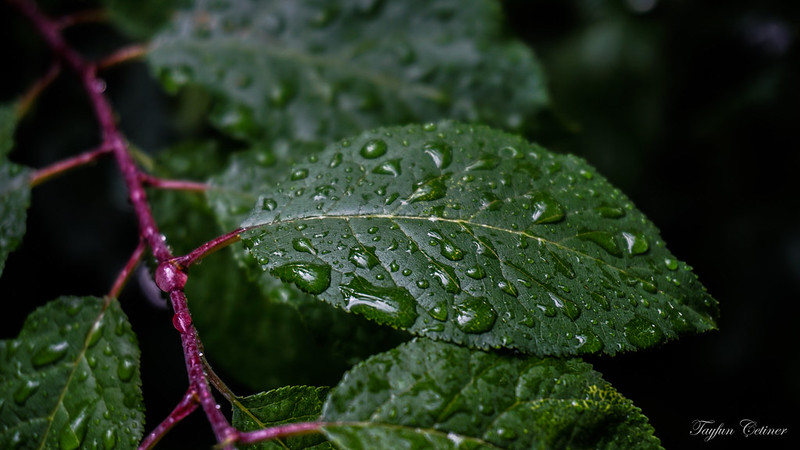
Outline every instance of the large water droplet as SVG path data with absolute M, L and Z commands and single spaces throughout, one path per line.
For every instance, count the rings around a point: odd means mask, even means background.
M 516 287 L 510 282 L 507 280 L 503 279 L 497 283 L 497 287 L 504 293 L 513 297 L 518 297 L 518 291 Z
M 648 242 L 644 236 L 640 234 L 636 234 L 628 232 L 623 232 L 622 236 L 625 242 L 625 250 L 627 254 L 632 255 L 636 255 L 645 253 L 649 248 Z
M 438 230 L 433 230 L 428 232 L 428 236 L 437 241 L 440 247 L 440 253 L 446 258 L 452 261 L 458 261 L 464 258 L 464 252 L 448 239 L 444 237 Z
M 625 209 L 618 206 L 614 206 L 602 205 L 595 208 L 601 217 L 616 219 L 624 217 L 626 213 Z
M 486 274 L 485 270 L 480 266 L 477 266 L 469 268 L 466 271 L 467 276 L 473 279 L 479 280 L 485 278 Z
M 423 151 L 431 157 L 434 163 L 440 170 L 448 167 L 452 161 L 452 148 L 447 143 L 440 141 L 427 142 L 423 147 Z
M 296 181 L 304 179 L 308 177 L 309 172 L 306 168 L 302 168 L 300 169 L 294 170 L 291 175 L 291 179 L 292 181 Z
M 535 224 L 554 223 L 558 222 L 564 219 L 565 215 L 563 207 L 560 204 L 549 192 L 539 191 L 532 194 L 530 198 L 531 219 Z
M 608 232 L 604 231 L 594 231 L 592 232 L 587 232 L 579 234 L 578 237 L 582 239 L 591 241 L 599 246 L 608 253 L 617 257 L 621 257 L 622 253 L 618 247 L 614 236 Z
M 407 201 L 410 203 L 421 201 L 430 201 L 442 198 L 446 195 L 447 189 L 443 179 L 443 177 L 436 177 L 414 184 L 415 191 L 408 197 Z
M 600 294 L 596 292 L 590 292 L 591 297 L 603 307 L 603 309 L 607 310 L 608 311 L 611 307 L 610 303 L 608 299 L 605 295 Z
M 577 350 L 577 354 L 593 354 L 599 352 L 605 346 L 595 333 L 588 329 L 583 331 L 575 336 L 579 343 Z
M 191 316 L 188 312 L 183 311 L 173 314 L 173 325 L 179 333 L 183 334 L 189 331 L 192 324 Z
M 73 415 L 71 419 L 61 430 L 59 434 L 59 448 L 62 450 L 74 450 L 81 446 L 84 439 L 91 412 L 88 404 L 77 413 Z
M 308 253 L 314 255 L 318 254 L 316 250 L 313 246 L 309 239 L 305 238 L 297 238 L 292 241 L 293 248 L 297 251 Z
M 373 139 L 366 142 L 361 148 L 360 153 L 364 158 L 370 159 L 374 159 L 384 155 L 387 151 L 388 148 L 386 142 L 380 139 Z
M 641 349 L 651 347 L 663 341 L 664 337 L 662 330 L 654 323 L 641 316 L 637 315 L 625 324 L 624 329 L 625 336 L 631 344 Z
M 677 270 L 678 266 L 678 262 L 677 260 L 673 258 L 668 257 L 664 259 L 664 262 L 667 268 L 672 271 Z
M 136 366 L 136 362 L 133 358 L 127 357 L 122 357 L 119 361 L 117 369 L 117 375 L 119 376 L 120 380 L 126 382 L 131 380 L 135 372 Z
M 498 156 L 486 153 L 471 163 L 464 169 L 465 171 L 486 170 L 491 170 L 497 167 L 500 163 L 500 159 Z
M 453 293 L 458 293 L 461 291 L 460 282 L 453 269 L 449 266 L 434 264 L 430 264 L 428 267 L 430 275 L 435 278 L 446 292 Z
M 32 379 L 28 379 L 19 386 L 14 393 L 13 398 L 14 402 L 19 405 L 23 405 L 40 386 L 40 381 Z
M 103 436 L 103 443 L 106 450 L 110 450 L 114 448 L 117 443 L 117 439 L 116 432 L 113 428 L 109 428 L 104 431 Z
M 377 174 L 386 175 L 390 175 L 396 177 L 402 174 L 401 163 L 401 158 L 396 158 L 384 161 L 373 169 L 372 172 Z
M 41 348 L 33 355 L 32 360 L 33 365 L 37 368 L 57 361 L 64 357 L 69 349 L 69 343 L 66 341 L 53 343 Z
M 564 259 L 560 258 L 555 252 L 549 251 L 550 256 L 555 264 L 555 268 L 558 273 L 560 273 L 570 279 L 575 279 L 576 275 L 573 268 L 571 264 Z
M 439 301 L 428 311 L 431 316 L 435 319 L 439 321 L 445 321 L 448 316 L 447 306 L 447 302 L 443 301 Z
M 492 328 L 496 319 L 497 315 L 494 309 L 489 303 L 487 299 L 483 297 L 466 296 L 466 298 L 458 299 L 454 305 L 456 325 L 459 329 L 466 333 L 478 334 L 488 331 Z
M 342 294 L 346 310 L 352 312 L 360 314 L 379 323 L 402 328 L 408 328 L 416 322 L 417 314 L 414 299 L 406 289 L 399 287 L 379 287 L 371 284 L 363 278 L 356 276 L 346 285 L 338 287 Z
M 323 265 L 298 262 L 285 264 L 274 269 L 270 272 L 285 282 L 292 282 L 300 289 L 305 292 L 314 295 L 322 293 L 329 287 L 331 279 L 331 267 L 327 265 Z
M 355 247 L 350 249 L 348 260 L 358 267 L 365 269 L 370 269 L 379 264 L 379 259 L 375 256 L 376 248 L 374 247 Z
M 568 299 L 563 299 L 563 307 L 562 311 L 568 318 L 574 321 L 580 316 L 581 312 L 580 308 L 578 307 L 576 303 Z
M 160 263 L 155 272 L 155 280 L 156 284 L 163 292 L 168 293 L 177 290 L 182 290 L 184 287 L 188 278 L 187 274 L 171 261 L 165 261 Z

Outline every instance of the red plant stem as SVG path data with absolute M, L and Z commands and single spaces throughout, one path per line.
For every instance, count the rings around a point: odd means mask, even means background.
M 129 61 L 143 57 L 146 53 L 147 49 L 144 45 L 132 45 L 120 49 L 96 63 L 97 69 L 100 70 L 104 70 L 113 66 Z
M 202 192 L 207 190 L 210 188 L 207 184 L 198 182 L 182 180 L 178 180 L 164 179 L 152 176 L 148 174 L 142 173 L 140 176 L 141 181 L 150 186 L 161 189 L 176 190 Z
M 239 432 L 238 435 L 237 443 L 242 444 L 251 444 L 275 438 L 286 437 L 319 432 L 322 427 L 330 424 L 323 422 L 301 422 L 299 423 L 294 423 L 277 426 L 249 432 Z
M 101 147 L 55 163 L 46 167 L 35 171 L 31 176 L 30 183 L 32 188 L 52 178 L 62 174 L 70 170 L 93 162 L 101 156 L 111 152 L 112 148 L 109 146 L 101 146 Z
M 66 42 L 61 35 L 59 22 L 47 18 L 33 2 L 25 0 L 8 0 L 27 16 L 56 55 L 79 75 L 102 131 L 102 148 L 110 147 L 115 157 L 126 184 L 131 202 L 138 220 L 140 237 L 148 243 L 154 256 L 160 264 L 172 259 L 171 251 L 159 232 L 151 211 L 140 177 L 141 173 L 134 162 L 121 133 L 116 125 L 111 105 L 103 94 L 106 84 L 96 76 L 96 66 L 88 62 L 70 46 Z M 228 424 L 227 420 L 218 408 L 203 370 L 200 353 L 201 344 L 192 322 L 182 284 L 171 288 L 169 293 L 174 312 L 173 322 L 181 337 L 190 386 L 195 401 L 199 402 L 206 414 L 218 441 L 227 445 L 234 441 L 238 432 Z M 185 409 L 176 408 L 166 421 L 176 422 L 183 418 Z
M 57 63 L 52 64 L 48 72 L 35 83 L 21 98 L 17 105 L 17 116 L 20 117 L 24 116 L 39 96 L 56 78 L 60 72 L 61 68 L 61 64 Z
M 131 274 L 138 264 L 146 248 L 146 243 L 142 240 L 140 240 L 133 253 L 115 281 L 108 295 L 109 298 L 117 298 L 119 294 L 129 278 Z
M 193 412 L 198 406 L 194 391 L 190 389 L 185 394 L 181 400 L 165 420 L 163 421 L 140 443 L 139 450 L 149 449 L 156 445 L 161 438 L 181 420 Z
M 186 269 L 194 263 L 219 250 L 227 246 L 240 240 L 240 235 L 244 230 L 240 228 L 231 232 L 213 239 L 201 245 L 201 246 L 187 254 L 173 259 L 173 262 Z
M 89 23 L 104 22 L 109 19 L 109 15 L 105 10 L 99 9 L 94 9 L 71 14 L 60 18 L 54 23 L 62 30 L 71 26 L 80 24 Z

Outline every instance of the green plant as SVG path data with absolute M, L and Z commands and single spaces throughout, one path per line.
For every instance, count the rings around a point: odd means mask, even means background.
M 122 173 L 139 226 L 140 243 L 105 297 L 62 297 L 31 313 L 18 338 L 1 342 L 0 439 L 4 447 L 152 447 L 175 424 L 201 406 L 221 446 L 349 447 L 659 447 L 644 415 L 577 356 L 647 349 L 684 334 L 714 329 L 718 307 L 688 267 L 668 252 L 654 225 L 583 159 L 552 153 L 510 132 L 534 137 L 550 108 L 540 67 L 527 47 L 503 35 L 498 5 L 490 1 L 388 2 L 200 1 L 173 16 L 147 47 L 129 47 L 97 63 L 87 61 L 65 40 L 61 30 L 87 14 L 51 20 L 31 2 L 12 0 L 54 52 L 58 63 L 19 103 L 1 108 L 2 260 L 21 242 L 32 187 L 70 169 L 110 154 Z M 156 285 L 169 296 L 185 357 L 190 387 L 171 415 L 145 435 L 136 340 L 116 298 L 149 247 Z M 125 142 L 97 71 L 144 54 L 166 89 L 199 99 L 218 134 L 182 142 L 152 160 Z M 103 135 L 97 148 L 44 169 L 32 170 L 8 161 L 15 124 L 62 66 L 79 76 Z M 240 382 L 255 387 L 298 378 L 289 362 L 322 341 L 322 359 L 295 363 L 310 372 L 359 361 L 334 388 L 288 386 L 237 398 L 205 360 L 205 352 Z M 144 37 L 154 17 L 166 17 L 157 3 L 129 11 L 129 3 L 108 1 L 108 7 L 123 28 Z M 231 403 L 230 422 L 212 394 L 212 386 Z

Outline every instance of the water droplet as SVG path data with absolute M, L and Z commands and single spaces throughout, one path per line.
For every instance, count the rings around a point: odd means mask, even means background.
M 559 257 L 555 252 L 549 251 L 551 257 L 555 264 L 555 268 L 558 273 L 560 273 L 570 279 L 577 278 L 573 268 L 571 264 L 565 260 Z
M 421 201 L 430 201 L 442 198 L 446 195 L 447 189 L 443 179 L 443 177 L 436 177 L 414 184 L 415 191 L 408 197 L 407 201 L 410 203 Z
M 188 312 L 183 311 L 173 314 L 173 325 L 179 333 L 183 334 L 188 332 L 192 324 L 191 316 Z
M 447 303 L 444 301 L 439 301 L 429 310 L 429 314 L 435 319 L 439 321 L 444 321 L 448 318 Z
M 272 275 L 276 276 L 285 282 L 292 282 L 300 289 L 305 292 L 314 295 L 324 292 L 330 285 L 330 279 L 331 267 L 327 265 L 322 265 L 307 263 L 297 262 L 283 265 L 276 268 L 271 271 Z
M 318 254 L 316 250 L 311 243 L 307 238 L 295 238 L 292 242 L 293 247 L 295 251 L 308 253 L 314 255 Z
M 292 181 L 296 181 L 301 180 L 307 178 L 307 177 L 309 173 L 307 169 L 303 168 L 292 171 L 291 178 Z
M 156 284 L 163 292 L 168 293 L 178 290 L 182 290 L 184 287 L 188 278 L 187 274 L 174 263 L 170 261 L 165 261 L 160 263 L 155 272 L 155 280 Z
M 375 255 L 376 247 L 355 247 L 350 249 L 348 260 L 358 267 L 365 269 L 371 269 L 380 263 Z
M 474 267 L 468 268 L 466 271 L 467 276 L 468 276 L 473 279 L 479 280 L 485 278 L 486 274 L 484 270 L 481 266 L 476 266 Z
M 113 428 L 109 428 L 104 431 L 103 436 L 103 443 L 106 450 L 111 450 L 116 446 L 117 440 L 116 433 Z
M 497 315 L 494 309 L 488 302 L 486 298 L 480 297 L 466 296 L 466 298 L 457 300 L 454 305 L 454 309 L 456 313 L 456 326 L 465 333 L 470 333 L 474 334 L 481 333 L 488 331 L 492 328 L 496 319 Z
M 445 291 L 451 293 L 459 293 L 461 289 L 459 280 L 456 275 L 454 269 L 448 266 L 435 264 L 430 264 L 428 267 L 430 275 L 431 276 L 436 279 Z
M 423 130 L 429 132 L 436 131 L 437 127 L 438 126 L 434 123 L 425 123 L 427 124 L 423 125 Z
M 452 161 L 452 148 L 447 143 L 440 141 L 427 142 L 423 147 L 423 151 L 431 157 L 437 168 L 444 169 L 450 165 Z
M 384 175 L 390 175 L 396 177 L 402 174 L 401 163 L 401 158 L 396 158 L 394 159 L 386 160 L 381 163 L 372 170 L 372 174 L 373 173 Z
M 342 294 L 346 310 L 352 312 L 360 314 L 379 323 L 402 328 L 408 328 L 415 323 L 418 315 L 416 311 L 415 300 L 406 289 L 399 287 L 379 287 L 371 284 L 363 278 L 356 276 L 347 285 L 343 285 L 338 288 Z
M 590 292 L 591 297 L 596 301 L 607 311 L 609 311 L 611 307 L 608 298 L 604 295 L 600 294 L 596 292 Z
M 648 242 L 644 236 L 640 234 L 636 234 L 628 232 L 623 232 L 622 236 L 625 242 L 625 250 L 627 254 L 632 255 L 636 255 L 645 253 L 649 248 Z
M 427 279 L 421 279 L 416 282 L 417 287 L 418 287 L 421 289 L 426 289 L 429 287 L 429 283 Z
M 330 162 L 329 165 L 330 168 L 334 168 L 338 167 L 341 163 L 343 159 L 343 157 L 342 153 L 338 152 L 336 153 L 335 153 Z
M 530 198 L 531 219 L 535 224 L 554 223 L 558 222 L 564 219 L 565 215 L 563 208 L 553 196 L 547 192 L 539 191 L 532 194 Z
M 601 206 L 595 208 L 601 217 L 616 219 L 624 217 L 626 213 L 624 208 L 616 206 L 601 205 Z
M 21 406 L 23 405 L 40 386 L 40 381 L 33 379 L 28 379 L 19 386 L 14 393 L 13 398 L 14 402 Z
M 368 159 L 374 159 L 384 155 L 387 151 L 388 148 L 386 142 L 380 139 L 373 139 L 366 142 L 362 147 L 360 151 L 361 156 Z
M 513 297 L 518 297 L 518 291 L 516 287 L 512 283 L 507 280 L 503 279 L 497 283 L 497 287 L 503 292 Z
M 440 254 L 451 261 L 458 261 L 464 258 L 464 252 L 441 234 L 438 230 L 433 230 L 428 232 L 428 236 L 440 245 Z
M 575 336 L 579 343 L 577 350 L 577 354 L 593 354 L 599 352 L 605 346 L 595 333 L 588 329 L 586 330 L 582 330 L 581 333 Z
M 500 163 L 500 159 L 498 156 L 486 153 L 465 167 L 464 171 L 487 170 L 491 170 L 497 167 Z
M 33 355 L 32 360 L 33 365 L 38 368 L 45 365 L 55 362 L 64 357 L 69 349 L 69 343 L 66 341 L 53 343 L 41 348 Z
M 73 450 L 80 447 L 84 439 L 91 412 L 88 404 L 77 413 L 73 415 L 71 421 L 63 426 L 59 434 L 59 448 L 62 450 Z
M 669 270 L 677 270 L 678 266 L 678 261 L 675 259 L 668 257 L 664 259 L 664 262 L 666 266 Z
M 119 376 L 120 380 L 126 382 L 131 380 L 135 372 L 136 366 L 136 362 L 133 358 L 127 357 L 122 357 L 119 361 L 117 369 L 117 375 Z
M 580 308 L 578 307 L 576 303 L 568 299 L 563 299 L 563 307 L 562 311 L 568 318 L 574 321 L 580 316 L 581 312 Z
M 663 341 L 664 335 L 662 331 L 656 324 L 641 316 L 635 314 L 634 318 L 627 322 L 624 327 L 624 334 L 628 341 L 633 345 L 641 349 L 651 347 Z
M 410 269 L 403 269 L 401 273 L 405 276 L 408 276 L 412 274 L 412 270 Z
M 593 242 L 599 246 L 608 253 L 617 257 L 621 257 L 622 253 L 618 247 L 613 235 L 608 232 L 602 231 L 595 231 L 591 232 L 586 232 L 578 235 L 579 238 Z

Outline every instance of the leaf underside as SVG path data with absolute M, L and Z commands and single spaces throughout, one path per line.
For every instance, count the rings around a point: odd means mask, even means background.
M 139 351 L 135 336 L 117 301 L 90 297 L 61 297 L 36 310 L 29 315 L 17 339 L 0 341 L 0 448 L 58 448 L 62 449 L 89 448 L 135 448 L 142 437 L 144 418 L 139 369 Z
M 212 122 L 232 136 L 255 141 L 276 142 L 329 142 L 376 126 L 452 118 L 487 123 L 510 130 L 523 131 L 548 104 L 542 69 L 525 44 L 505 38 L 500 5 L 490 0 L 465 0 L 392 2 L 376 1 L 326 1 L 316 2 L 235 0 L 200 1 L 176 16 L 170 28 L 157 35 L 148 58 L 168 90 L 191 84 L 212 93 L 217 101 L 212 112 Z
M 241 431 L 251 431 L 289 423 L 314 421 L 318 419 L 329 388 L 302 386 L 287 386 L 271 391 L 257 394 L 239 399 L 243 409 L 233 404 L 232 425 Z M 289 449 L 294 450 L 309 449 L 320 450 L 333 448 L 321 434 L 312 434 L 284 439 L 277 439 L 245 447 L 249 449 Z
M 261 269 L 335 306 L 385 324 L 430 337 L 480 348 L 505 347 L 541 355 L 564 355 L 631 350 L 650 347 L 681 334 L 713 329 L 718 303 L 708 295 L 687 264 L 681 263 L 667 250 L 656 228 L 624 195 L 578 157 L 553 154 L 518 137 L 484 127 L 446 123 L 379 129 L 331 146 L 296 165 L 279 181 L 250 178 L 259 172 L 239 165 L 225 176 L 245 178 L 254 191 L 241 190 L 236 194 L 255 205 L 251 216 L 242 223 L 244 249 Z
M 13 147 L 13 135 L 16 123 L 15 111 L 12 105 L 0 105 L 0 276 L 2 274 L 7 257 L 21 242 L 26 230 L 27 209 L 30 203 L 30 185 L 29 181 L 30 171 L 26 168 L 8 161 L 7 156 Z
M 579 360 L 514 356 L 489 353 L 425 339 L 416 339 L 393 350 L 372 357 L 349 372 L 338 386 L 333 389 L 324 407 L 321 420 L 342 423 L 324 428 L 329 439 L 342 448 L 436 448 L 440 449 L 487 448 L 519 449 L 526 448 L 566 448 L 639 449 L 660 448 L 660 444 L 647 420 L 633 403 L 622 396 L 586 363 Z

